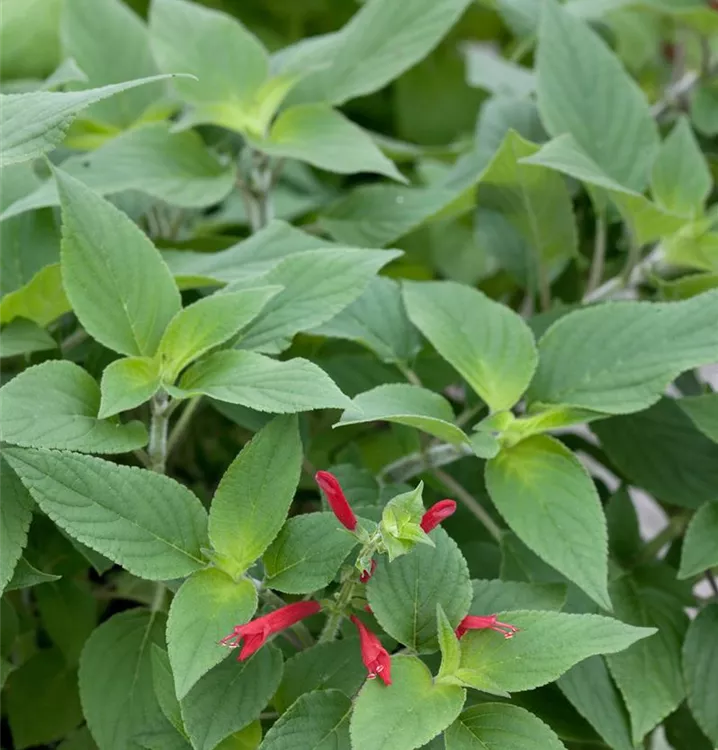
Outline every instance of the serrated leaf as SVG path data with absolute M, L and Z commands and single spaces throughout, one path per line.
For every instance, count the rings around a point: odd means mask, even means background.
M 282 681 L 273 699 L 273 704 L 280 713 L 286 711 L 297 699 L 310 692 L 322 690 L 338 690 L 350 697 L 354 695 L 366 678 L 366 669 L 361 660 L 360 644 L 357 638 L 343 638 L 342 640 L 320 643 L 300 652 L 286 662 Z
M 221 401 L 242 405 L 262 412 L 283 413 L 293 413 L 323 408 L 344 408 L 350 402 L 326 374 L 310 361 L 300 358 L 280 362 L 255 352 L 233 350 L 214 353 L 189 368 L 182 377 L 178 388 L 169 388 L 170 392 L 179 397 L 186 397 L 204 394 Z
M 552 583 L 543 584 L 496 580 L 472 580 L 473 598 L 469 614 L 474 615 L 485 615 L 497 612 L 515 609 L 538 610 L 561 610 L 566 600 L 567 588 L 564 584 Z
M 175 77 L 171 75 L 161 75 L 75 92 L 36 92 L 24 94 L 0 94 L 0 134 L 2 141 L 0 152 L 0 166 L 26 161 L 35 158 L 52 149 L 62 141 L 68 128 L 79 112 L 90 105 L 116 94 L 144 84 Z
M 5 592 L 36 586 L 45 583 L 59 580 L 61 576 L 46 573 L 37 569 L 22 555 L 15 565 L 12 577 L 5 587 Z
M 99 419 L 100 390 L 95 380 L 82 368 L 68 361 L 53 360 L 24 370 L 0 389 L 0 406 L 3 416 L 0 425 L 1 440 L 17 445 L 100 453 L 124 453 L 147 444 L 147 431 L 143 424 L 137 421 L 126 424 L 108 422 Z
M 150 400 L 155 393 L 159 390 L 161 383 L 160 363 L 155 359 L 147 357 L 127 357 L 116 360 L 108 365 L 103 372 L 100 386 L 101 394 L 101 400 L 98 415 L 104 418 L 112 416 L 120 412 L 132 409 Z
M 464 690 L 456 685 L 440 684 L 435 683 L 429 670 L 418 658 L 410 656 L 393 656 L 391 669 L 392 685 L 386 686 L 379 680 L 368 680 L 356 698 L 350 725 L 352 747 L 370 747 L 374 750 L 414 750 L 428 742 L 453 722 L 462 709 L 466 695 Z
M 509 640 L 489 630 L 472 630 L 461 638 L 462 652 L 461 666 L 455 676 L 477 690 L 501 690 L 509 692 L 529 690 L 553 681 L 575 664 L 590 656 L 603 653 L 612 653 L 626 649 L 632 644 L 655 633 L 655 628 L 634 627 L 614 619 L 595 615 L 579 615 L 551 612 L 512 611 L 500 613 L 500 619 L 518 627 L 520 631 Z
M 152 678 L 155 695 L 162 712 L 175 729 L 184 735 L 184 726 L 182 718 L 180 705 L 175 693 L 173 676 L 167 652 L 154 643 L 151 648 Z
M 493 502 L 511 528 L 530 549 L 580 587 L 603 608 L 610 609 L 611 605 L 607 590 L 608 556 L 606 523 L 599 498 L 591 477 L 575 456 L 556 439 L 537 434 L 509 448 L 505 446 L 498 455 L 486 464 L 486 485 Z
M 445 732 L 446 750 L 523 750 L 565 750 L 565 746 L 551 728 L 532 713 L 518 706 L 502 703 L 484 703 L 470 707 L 462 712 L 458 718 Z
M 438 394 L 418 386 L 403 384 L 386 384 L 360 394 L 352 400 L 352 405 L 343 412 L 340 420 L 334 427 L 377 421 L 388 421 L 413 427 L 445 441 L 456 445 L 468 442 L 468 438 L 460 428 L 454 424 L 455 418 L 454 413 L 448 401 Z
M 169 270 L 150 240 L 127 216 L 77 180 L 56 170 L 56 176 L 62 206 L 63 234 L 61 257 L 63 283 L 74 310 L 83 326 L 91 336 L 107 347 L 126 355 L 153 355 L 168 323 L 181 306 L 180 295 Z
M 246 661 L 239 662 L 234 659 L 228 659 L 216 666 L 199 681 L 181 702 L 183 716 L 188 734 L 195 750 L 213 750 L 221 741 L 259 717 L 260 713 L 276 690 L 282 678 L 283 662 L 281 651 L 271 646 L 265 646 Z
M 718 330 L 715 325 L 718 308 L 718 292 L 708 292 L 691 299 L 673 303 L 620 302 L 606 304 L 570 313 L 551 326 L 539 343 L 539 365 L 528 393 L 530 401 L 568 405 L 616 414 L 639 411 L 658 401 L 668 383 L 685 370 L 718 361 Z
M 8 464 L 4 458 L 0 455 L 0 494 L 2 498 L 0 505 L 0 593 L 2 593 L 12 577 L 27 541 L 27 536 L 32 518 L 32 499 L 19 478 Z
M 15 318 L 12 322 L 3 327 L 0 338 L 0 357 L 4 358 L 20 355 L 27 355 L 39 351 L 44 351 L 56 348 L 57 344 L 48 332 L 30 320 L 22 318 Z
M 406 282 L 404 286 L 404 297 L 410 319 L 437 350 L 440 355 L 454 367 L 493 411 L 507 409 L 514 405 L 527 387 L 536 366 L 536 351 L 532 333 L 519 316 L 507 307 L 492 300 L 476 289 L 453 282 Z
M 95 630 L 85 645 L 81 656 L 79 674 L 80 695 L 83 711 L 92 736 L 100 750 L 126 750 L 133 736 L 159 727 L 165 721 L 153 689 L 151 651 L 153 644 L 163 645 L 163 618 L 142 609 L 134 609 L 113 616 Z
M 703 608 L 689 626 L 683 646 L 683 664 L 689 707 L 698 724 L 712 743 L 718 743 L 718 718 L 715 711 L 715 707 L 718 697 L 718 606 L 714 603 Z
M 644 94 L 603 40 L 584 23 L 552 1 L 545 4 L 541 17 L 537 59 L 537 90 L 539 111 L 544 125 L 553 137 L 569 132 L 581 148 L 612 178 L 622 185 L 639 191 L 645 186 L 658 145 L 658 131 Z M 615 118 L 615 112 L 621 112 L 621 118 Z
M 716 541 L 718 537 L 718 503 L 712 502 L 706 502 L 696 513 L 689 524 L 683 541 L 680 568 L 678 576 L 683 579 L 689 578 L 718 565 L 718 545 Z
M 42 510 L 71 536 L 126 568 L 130 573 L 152 580 L 164 580 L 186 576 L 203 566 L 200 549 L 207 546 L 206 513 L 199 500 L 184 486 L 167 477 L 146 470 L 118 465 L 93 457 L 51 450 L 10 447 L 5 449 L 4 455 Z
M 256 434 L 243 449 L 224 474 L 212 501 L 209 522 L 209 536 L 215 550 L 224 558 L 230 560 L 237 573 L 243 572 L 261 556 L 280 531 L 292 502 L 301 471 L 302 449 L 296 416 L 276 418 Z
M 276 538 L 264 553 L 263 561 L 267 577 L 265 584 L 269 588 L 286 593 L 303 594 L 321 589 L 333 580 L 342 563 L 357 543 L 356 539 L 342 528 L 333 513 L 312 513 L 293 517 L 286 522 Z
M 419 652 L 437 651 L 438 645 L 437 636 L 436 605 L 441 605 L 452 627 L 456 627 L 469 610 L 472 594 L 467 564 L 456 544 L 442 528 L 436 528 L 429 536 L 436 546 L 417 545 L 411 552 L 389 563 L 385 559 L 380 560 L 376 570 L 367 585 L 367 596 L 373 612 L 379 623 L 388 634 L 405 645 Z
M 699 430 L 714 442 L 718 443 L 718 394 L 714 393 L 708 393 L 697 396 L 686 397 L 676 400 L 678 405 L 690 418 Z
M 185 580 L 175 596 L 170 607 L 167 628 L 168 655 L 171 663 L 177 697 L 181 700 L 200 678 L 228 655 L 228 650 L 219 644 L 220 640 L 232 632 L 233 627 L 249 621 L 257 607 L 257 594 L 254 585 L 247 579 L 234 580 L 220 570 L 211 568 L 198 571 Z
M 443 677 L 451 677 L 459 667 L 461 651 L 459 641 L 440 604 L 437 604 L 437 622 L 438 638 L 441 654 L 441 665 L 437 678 L 439 681 Z
M 7 323 L 13 321 L 17 318 L 26 318 L 43 327 L 54 321 L 59 317 L 72 309 L 64 290 L 62 283 L 60 263 L 53 263 L 41 269 L 25 285 L 2 297 L 0 301 L 0 323 Z

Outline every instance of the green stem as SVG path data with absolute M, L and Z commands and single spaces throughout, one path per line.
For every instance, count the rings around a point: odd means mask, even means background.
M 198 396 L 189 400 L 182 413 L 171 431 L 169 435 L 167 446 L 167 454 L 169 455 L 176 446 L 183 435 L 192 417 L 199 406 L 201 401 L 202 396 Z
M 320 643 L 332 641 L 336 639 L 342 620 L 345 616 L 346 610 L 352 600 L 358 581 L 354 574 L 342 584 L 338 595 L 334 611 L 331 612 L 326 622 L 323 630 L 319 639 Z
M 168 394 L 161 392 L 154 396 L 151 402 L 151 417 L 148 450 L 150 469 L 158 473 L 165 474 L 168 449 L 168 430 L 170 411 L 170 400 Z
M 606 220 L 604 212 L 600 212 L 596 217 L 596 225 L 595 232 L 594 249 L 586 291 L 587 296 L 591 294 L 599 287 L 603 276 L 605 263 L 607 241 L 607 231 Z
M 689 519 L 683 514 L 672 517 L 669 521 L 668 525 L 654 537 L 646 543 L 641 553 L 638 558 L 637 563 L 643 563 L 652 561 L 664 546 L 671 543 L 675 539 L 681 535 L 686 527 Z
M 456 445 L 442 443 L 429 447 L 424 454 L 418 452 L 407 455 L 385 466 L 379 473 L 378 477 L 380 481 L 402 483 L 426 471 L 452 463 L 466 456 L 474 455 L 470 447 L 464 444 Z
M 495 523 L 488 513 L 483 507 L 461 484 L 448 474 L 440 469 L 434 469 L 432 473 L 460 501 L 464 504 L 467 508 L 482 524 L 493 537 L 500 542 L 503 533 L 499 526 Z

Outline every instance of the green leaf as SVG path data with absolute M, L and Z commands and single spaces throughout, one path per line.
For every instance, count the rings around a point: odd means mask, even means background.
M 668 210 L 678 214 L 694 218 L 702 213 L 704 204 L 712 189 L 713 181 L 709 167 L 686 117 L 681 117 L 659 150 L 653 168 L 651 179 L 651 190 L 658 203 Z
M 371 748 L 375 750 L 413 750 L 426 744 L 454 721 L 462 709 L 465 698 L 465 691 L 456 685 L 440 684 L 433 681 L 430 671 L 418 658 L 410 656 L 394 656 L 392 660 L 392 685 L 386 686 L 379 680 L 368 680 L 356 698 L 350 726 L 353 747 Z
M 617 616 L 632 624 L 657 628 L 657 634 L 653 637 L 635 644 L 622 653 L 608 656 L 608 665 L 628 708 L 631 719 L 633 741 L 637 744 L 650 731 L 669 714 L 674 711 L 685 697 L 685 690 L 681 668 L 681 646 L 687 625 L 687 618 L 678 602 L 663 591 L 641 587 L 636 580 L 627 575 L 611 583 L 611 596 Z
M 551 583 L 539 584 L 497 580 L 472 580 L 473 598 L 469 614 L 474 615 L 485 615 L 497 612 L 515 609 L 538 610 L 561 610 L 566 600 L 567 589 L 564 584 Z
M 300 358 L 280 362 L 255 352 L 234 350 L 216 352 L 190 367 L 180 379 L 179 389 L 168 389 L 179 397 L 189 397 L 203 394 L 219 400 L 242 405 L 262 412 L 283 413 L 293 413 L 323 408 L 344 408 L 350 402 L 327 375 L 310 361 Z
M 66 296 L 62 283 L 60 263 L 54 263 L 43 268 L 26 284 L 18 289 L 2 297 L 0 301 L 0 323 L 8 323 L 17 318 L 25 318 L 34 322 L 40 326 L 46 326 L 62 315 L 71 310 L 71 306 Z
M 425 510 L 422 497 L 423 491 L 423 481 L 416 488 L 393 496 L 383 509 L 379 529 L 382 542 L 386 549 L 390 563 L 399 557 L 412 551 L 418 543 L 434 547 L 435 543 L 424 531 L 420 526 Z
M 220 570 L 211 568 L 198 571 L 185 580 L 173 599 L 170 607 L 167 628 L 168 655 L 171 663 L 177 697 L 181 700 L 200 678 L 228 655 L 228 650 L 219 644 L 220 640 L 232 632 L 233 627 L 249 621 L 257 607 L 257 594 L 254 585 L 247 579 L 234 580 Z
M 440 604 L 437 604 L 437 621 L 438 639 L 442 657 L 440 670 L 437 676 L 437 680 L 441 681 L 442 677 L 451 677 L 459 667 L 461 651 L 459 641 Z
M 716 542 L 718 531 L 718 503 L 712 502 L 706 502 L 696 513 L 689 524 L 683 541 L 680 568 L 678 575 L 681 579 L 689 578 L 718 565 L 718 546 Z
M 575 456 L 556 439 L 538 434 L 510 447 L 506 447 L 486 465 L 486 485 L 493 502 L 511 528 L 532 551 L 579 586 L 602 607 L 611 610 L 607 589 L 608 554 L 606 522 L 592 478 Z
M 209 536 L 215 550 L 230 562 L 236 574 L 243 572 L 261 556 L 280 531 L 292 502 L 301 471 L 302 449 L 296 417 L 276 417 L 245 446 L 224 474 L 212 501 L 209 520 Z
M 666 387 L 681 372 L 718 360 L 718 330 L 715 325 L 718 308 L 718 292 L 708 292 L 691 299 L 673 303 L 622 302 L 605 304 L 569 313 L 551 326 L 539 343 L 539 365 L 528 393 L 530 401 L 567 405 L 615 414 L 639 411 L 658 401 Z
M 4 709 L 8 718 L 14 746 L 20 750 L 33 746 L 47 746 L 62 738 L 82 722 L 82 712 L 78 696 L 76 671 L 65 663 L 61 653 L 55 649 L 44 649 L 37 652 L 10 674 L 4 693 Z
M 683 648 L 683 666 L 690 709 L 698 724 L 712 743 L 718 743 L 718 718 L 715 711 L 715 706 L 718 699 L 718 604 L 713 603 L 703 608 L 689 626 Z
M 312 748 L 312 750 L 350 750 L 349 727 L 349 717 L 352 711 L 352 701 L 338 690 L 323 690 L 304 694 L 287 710 L 271 728 L 260 746 L 261 750 L 294 750 L 298 748 Z
M 240 662 L 230 658 L 215 667 L 198 682 L 181 702 L 184 721 L 193 746 L 197 750 L 212 750 L 223 740 L 233 733 L 243 728 L 258 717 L 276 690 L 282 678 L 283 662 L 281 653 L 277 648 L 265 646 L 248 660 Z
M 311 329 L 331 318 L 359 297 L 381 268 L 399 256 L 401 251 L 378 251 L 336 247 L 299 253 L 288 256 L 252 285 L 279 285 L 285 288 L 270 300 L 262 312 L 248 328 L 242 342 L 242 348 L 257 349 L 270 345 L 278 339 L 289 338 L 300 331 Z
M 5 592 L 20 589 L 27 588 L 54 581 L 59 580 L 60 576 L 42 572 L 29 563 L 25 557 L 20 557 L 14 569 L 12 577 L 5 587 Z
M 269 588 L 286 593 L 303 594 L 321 589 L 333 580 L 343 562 L 357 543 L 356 538 L 341 527 L 333 513 L 310 513 L 291 518 L 284 525 L 276 538 L 264 553 L 263 561 L 267 577 L 265 584 Z
M 458 718 L 445 732 L 446 750 L 523 750 L 565 750 L 565 746 L 551 728 L 530 712 L 518 706 L 501 703 L 484 703 L 470 707 L 462 712 Z
M 2 498 L 0 505 L 0 595 L 11 580 L 26 544 L 28 531 L 31 523 L 33 502 L 31 497 L 18 477 L 2 456 L 0 456 L 0 494 Z
M 68 361 L 52 360 L 25 370 L 0 388 L 0 405 L 3 415 L 0 431 L 1 440 L 18 445 L 101 453 L 123 453 L 147 445 L 147 432 L 143 424 L 137 421 L 126 424 L 112 423 L 98 419 L 100 400 L 100 390 L 95 380 L 82 368 Z
M 113 616 L 97 628 L 87 642 L 81 656 L 79 674 L 80 695 L 84 714 L 92 736 L 100 750 L 126 750 L 131 744 L 131 738 L 141 733 L 159 728 L 165 722 L 153 688 L 151 652 L 153 644 L 163 646 L 163 619 L 145 610 L 134 609 Z
M 180 705 L 175 693 L 173 676 L 167 652 L 154 643 L 151 649 L 152 676 L 155 695 L 162 712 L 175 729 L 184 735 L 184 724 L 182 719 Z
M 132 409 L 150 400 L 153 395 L 159 390 L 161 383 L 160 364 L 158 360 L 145 357 L 129 357 L 116 360 L 108 365 L 103 372 L 100 386 L 101 392 L 101 400 L 98 416 L 104 418 L 112 416 L 120 412 Z
M 47 450 L 11 447 L 4 450 L 4 455 L 42 510 L 71 536 L 126 568 L 130 573 L 152 580 L 164 580 L 186 576 L 203 566 L 200 549 L 206 546 L 206 514 L 199 500 L 186 488 L 168 477 L 145 470 L 118 465 L 93 457 Z
M 212 349 L 226 342 L 258 316 L 268 301 L 280 291 L 281 287 L 275 286 L 244 290 L 232 293 L 216 294 L 203 298 L 178 312 L 169 323 L 161 339 L 156 356 L 160 359 L 165 381 L 172 383 L 183 369 L 190 363 Z
M 454 413 L 448 401 L 438 394 L 420 387 L 404 384 L 388 384 L 379 386 L 356 396 L 352 402 L 352 406 L 343 412 L 340 420 L 334 427 L 377 421 L 390 421 L 416 428 L 447 442 L 457 445 L 468 442 L 468 438 L 459 427 L 454 424 Z
M 96 150 L 89 153 L 71 157 L 61 164 L 62 171 L 77 179 L 100 195 L 110 195 L 126 190 L 137 190 L 167 203 L 186 208 L 205 207 L 222 201 L 232 189 L 235 178 L 234 169 L 222 163 L 210 153 L 196 132 L 172 133 L 168 123 L 150 123 L 130 130 L 108 141 Z M 10 204 L 0 216 L 2 220 L 42 207 L 60 205 L 57 184 L 50 178 L 33 191 Z
M 366 669 L 361 660 L 359 640 L 355 638 L 343 638 L 342 640 L 320 643 L 300 652 L 286 662 L 282 682 L 273 699 L 273 705 L 281 713 L 287 710 L 297 699 L 310 692 L 322 690 L 337 690 L 349 697 L 354 695 L 366 678 Z
M 644 94 L 603 40 L 584 23 L 552 1 L 545 4 L 539 26 L 537 64 L 537 90 L 539 111 L 544 125 L 553 137 L 569 133 L 583 151 L 613 179 L 626 187 L 640 191 L 645 186 L 658 146 L 658 131 Z
M 595 615 L 580 615 L 551 612 L 512 611 L 500 614 L 500 619 L 518 627 L 520 631 L 511 640 L 489 630 L 472 630 L 461 638 L 462 654 L 461 667 L 455 675 L 467 685 L 479 690 L 516 692 L 535 688 L 553 681 L 577 663 L 590 656 L 621 651 L 637 641 L 656 633 L 654 628 L 633 627 L 614 619 Z
M 0 151 L 0 166 L 26 161 L 35 158 L 52 149 L 62 141 L 70 125 L 79 112 L 88 106 L 121 92 L 152 82 L 174 77 L 170 75 L 154 76 L 77 92 L 37 92 L 22 94 L 0 94 L 0 131 L 2 135 L 2 147 Z
M 367 586 L 367 596 L 374 615 L 384 630 L 395 639 L 418 652 L 436 651 L 438 647 L 437 634 L 436 607 L 440 604 L 452 627 L 456 627 L 469 610 L 472 594 L 467 564 L 456 544 L 442 528 L 436 528 L 429 536 L 436 546 L 418 545 L 412 552 L 389 563 L 382 559 Z
M 481 88 L 497 96 L 514 96 L 518 99 L 529 96 L 534 92 L 536 84 L 535 76 L 533 72 L 509 59 L 503 57 L 489 46 L 479 43 L 472 44 L 468 43 L 462 50 L 466 61 L 466 78 L 470 86 Z
M 155 75 L 158 71 L 151 54 L 146 26 L 130 8 L 118 0 L 69 0 L 64 3 L 61 19 L 61 34 L 64 53 L 75 60 L 86 77 L 87 84 L 92 87 Z M 160 84 L 133 89 L 94 105 L 88 113 L 89 117 L 98 119 L 119 128 L 129 127 L 163 94 L 163 88 Z
M 536 365 L 536 351 L 532 333 L 520 317 L 509 308 L 490 299 L 477 290 L 454 282 L 407 282 L 404 286 L 404 296 L 409 317 L 445 360 L 451 364 L 493 411 L 508 409 L 517 402 L 528 385 Z
M 384 175 L 402 182 L 406 180 L 391 160 L 384 156 L 369 135 L 339 112 L 324 104 L 306 104 L 288 108 L 281 113 L 272 125 L 268 138 L 257 143 L 257 148 L 271 156 L 294 159 L 306 162 L 316 167 L 341 174 L 350 174 L 360 172 L 372 172 Z
M 56 175 L 62 206 L 63 223 L 62 266 L 63 283 L 74 310 L 83 326 L 91 336 L 104 345 L 126 355 L 153 355 L 168 323 L 181 306 L 179 292 L 165 263 L 146 235 L 123 213 L 77 180 L 57 170 Z
M 697 396 L 685 397 L 676 401 L 678 405 L 690 418 L 699 430 L 714 442 L 718 443 L 718 394 L 712 393 L 708 393 Z
M 56 348 L 57 344 L 50 334 L 32 321 L 22 318 L 17 318 L 2 329 L 0 340 L 0 357 L 4 358 L 20 355 L 27 355 L 32 353 Z
M 620 416 L 591 424 L 591 429 L 600 440 L 607 457 L 631 483 L 644 488 L 660 501 L 684 507 L 697 508 L 707 501 L 718 501 L 718 446 L 698 430 L 673 399 L 664 398 L 645 410 L 635 414 Z

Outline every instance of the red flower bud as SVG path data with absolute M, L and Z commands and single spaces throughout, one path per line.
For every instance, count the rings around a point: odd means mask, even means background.
M 460 639 L 467 631 L 477 629 L 489 629 L 502 634 L 507 639 L 511 638 L 517 633 L 519 629 L 512 625 L 501 622 L 497 620 L 497 615 L 493 614 L 488 616 L 473 616 L 469 615 L 463 618 L 455 631 L 456 637 Z
M 325 471 L 320 471 L 315 474 L 315 479 L 324 493 L 333 512 L 342 525 L 350 531 L 354 531 L 357 526 L 357 520 L 336 477 L 330 473 Z
M 374 573 L 377 565 L 376 561 L 372 559 L 369 571 L 365 570 L 361 572 L 360 579 L 359 579 L 361 583 L 367 583 L 370 579 Z
M 390 655 L 382 645 L 378 637 L 367 628 L 355 615 L 351 615 L 351 621 L 355 624 L 359 631 L 361 652 L 362 660 L 369 673 L 367 678 L 374 679 L 379 676 L 387 686 L 391 684 L 391 662 Z
M 451 516 L 455 512 L 457 505 L 455 501 L 449 499 L 445 499 L 435 504 L 425 512 L 421 520 L 420 525 L 424 532 L 428 533 L 441 523 L 442 521 Z
M 242 625 L 235 626 L 231 634 L 221 640 L 219 644 L 234 648 L 239 647 L 240 641 L 244 638 L 244 644 L 238 657 L 239 661 L 246 660 L 262 646 L 271 635 L 287 628 L 305 618 L 321 611 L 321 605 L 315 601 L 300 601 L 283 607 Z

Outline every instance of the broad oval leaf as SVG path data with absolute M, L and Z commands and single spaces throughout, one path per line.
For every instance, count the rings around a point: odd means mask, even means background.
M 72 309 L 64 290 L 62 282 L 60 263 L 52 263 L 38 271 L 26 284 L 4 296 L 0 300 L 0 323 L 5 323 L 13 321 L 17 318 L 26 318 L 44 327 Z
M 485 615 L 501 611 L 516 609 L 560 611 L 565 603 L 567 592 L 566 584 L 554 583 L 528 583 L 506 580 L 495 580 L 472 580 L 473 596 L 472 603 L 469 611 L 470 615 Z
M 707 502 L 696 513 L 689 524 L 683 541 L 679 577 L 683 579 L 699 574 L 718 565 L 718 506 L 717 502 Z
M 147 357 L 125 357 L 111 362 L 103 372 L 100 386 L 101 392 L 101 402 L 98 415 L 104 418 L 112 416 L 120 412 L 132 409 L 150 400 L 155 393 L 159 390 L 161 383 L 160 363 L 156 359 Z
M 683 668 L 687 687 L 688 703 L 697 722 L 711 742 L 718 744 L 718 717 L 714 708 L 718 700 L 718 604 L 713 603 L 703 608 L 689 626 L 683 646 Z
M 27 535 L 32 518 L 32 498 L 18 477 L 2 456 L 0 456 L 0 492 L 2 499 L 0 506 L 0 594 L 11 580 L 15 569 L 21 556 L 27 540 Z

